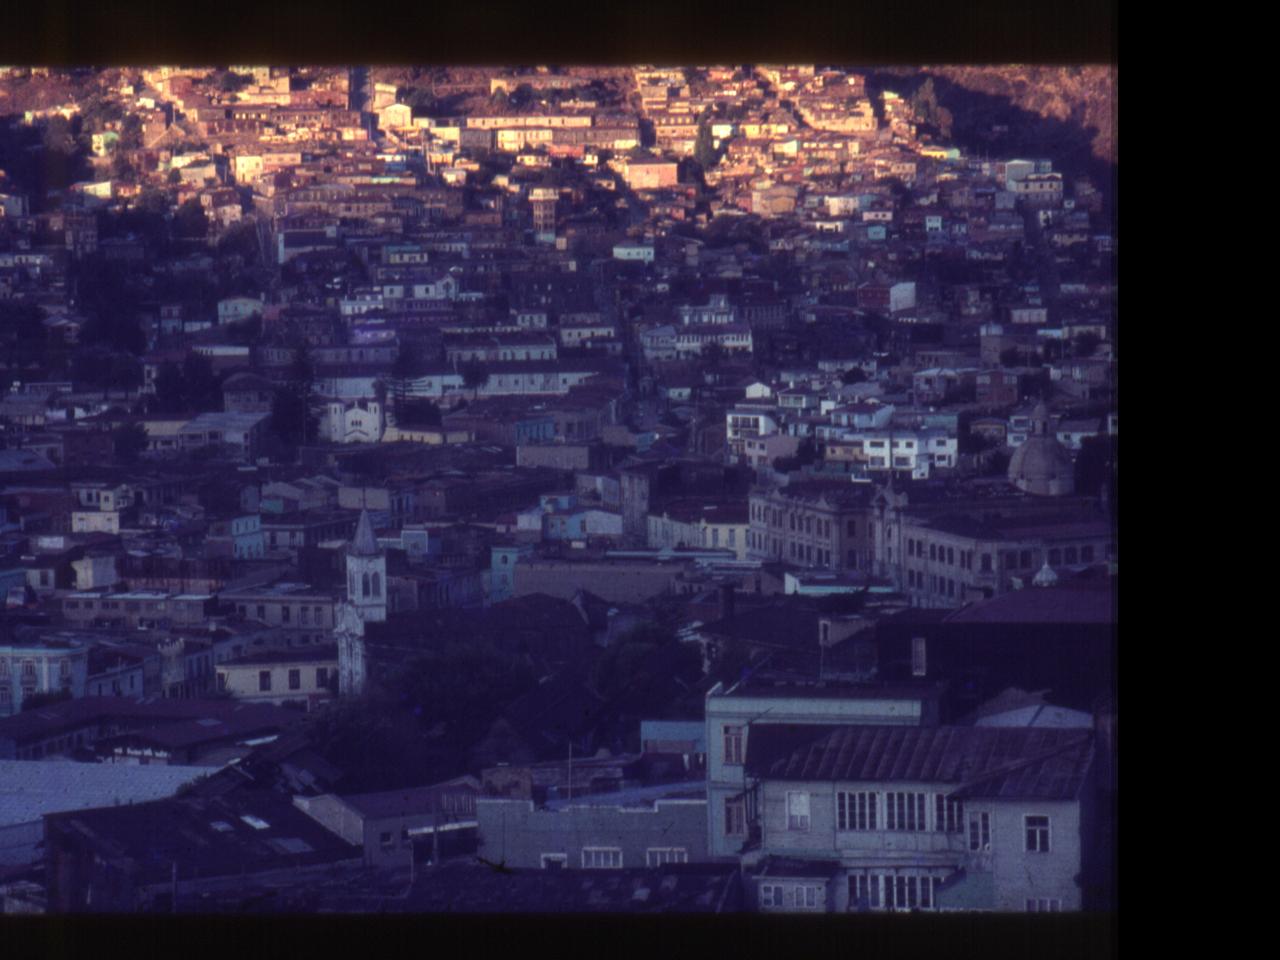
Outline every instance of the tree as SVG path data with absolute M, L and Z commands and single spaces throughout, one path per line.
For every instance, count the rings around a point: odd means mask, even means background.
M 211 359 L 202 353 L 190 352 L 184 360 L 182 367 L 183 391 L 187 406 L 198 411 L 207 412 L 220 409 L 221 403 L 220 380 L 214 372 Z
M 1094 332 L 1086 331 L 1075 338 L 1074 343 L 1075 351 L 1075 355 L 1082 358 L 1093 356 L 1102 341 Z
M 275 391 L 269 425 L 270 432 L 288 446 L 295 447 L 306 444 L 315 433 L 318 422 L 310 407 L 309 398 L 296 387 L 282 387 Z
M 141 118 L 136 114 L 130 114 L 126 115 L 121 123 L 119 149 L 128 150 L 140 149 L 143 145 L 143 126 Z
M 219 76 L 217 82 L 218 89 L 224 93 L 236 93 L 252 83 L 254 78 L 250 75 L 238 73 L 231 71 L 226 71 Z
M 116 459 L 123 464 L 132 464 L 137 462 L 141 453 L 147 449 L 149 444 L 148 435 L 144 427 L 138 423 L 131 423 L 118 428 L 112 433 L 113 451 Z
M 845 371 L 841 377 L 842 383 L 846 385 L 861 383 L 867 381 L 867 375 L 860 367 L 854 366 Z
M 412 339 L 405 339 L 399 346 L 391 371 L 394 398 L 397 412 L 407 399 L 413 381 L 422 376 L 426 371 L 425 359 L 420 342 Z
M 174 214 L 173 227 L 174 237 L 182 239 L 203 239 L 208 233 L 208 221 L 203 207 L 198 199 L 192 198 L 181 205 Z
M 487 383 L 489 375 L 487 368 L 478 361 L 472 360 L 463 366 L 462 371 L 464 386 L 472 391 L 472 399 L 474 400 L 479 387 Z
M 426 397 L 396 402 L 396 421 L 398 426 L 415 427 L 439 427 L 442 422 L 441 412 L 438 406 Z
M 694 151 L 694 158 L 703 171 L 709 170 L 718 162 L 719 154 L 715 147 L 711 127 L 711 120 L 709 112 L 704 111 L 698 125 Z
M 239 345 L 253 346 L 261 339 L 263 327 L 262 316 L 256 312 L 243 320 L 229 323 L 226 328 L 228 342 Z

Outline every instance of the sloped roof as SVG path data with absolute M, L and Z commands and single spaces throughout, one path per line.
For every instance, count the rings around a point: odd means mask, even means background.
M 379 551 L 367 509 L 362 509 L 360 515 L 349 553 L 355 556 L 368 557 L 377 556 Z
M 758 778 L 790 781 L 927 782 L 954 784 L 961 789 L 955 795 L 1009 799 L 1067 800 L 1076 798 L 1094 754 L 1091 731 L 1033 728 L 864 726 L 813 727 L 762 724 L 752 729 L 746 761 L 747 773 Z

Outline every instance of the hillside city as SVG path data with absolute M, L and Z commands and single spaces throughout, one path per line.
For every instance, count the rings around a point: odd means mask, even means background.
M 0 913 L 662 913 L 1105 912 L 1114 910 L 1117 356 L 1113 163 L 1089 145 L 1094 104 L 1057 99 L 1058 118 L 965 86 L 954 72 L 760 64 L 716 67 L 0 67 Z

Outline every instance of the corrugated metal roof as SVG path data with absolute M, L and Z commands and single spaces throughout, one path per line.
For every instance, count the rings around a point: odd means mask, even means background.
M 45 814 L 149 801 L 172 796 L 181 787 L 211 772 L 208 767 L 85 763 L 54 761 L 0 761 L 0 826 L 38 821 Z
M 863 726 L 811 726 L 760 724 L 752 728 L 746 761 L 747 773 L 759 779 L 848 781 L 853 782 L 924 782 L 952 784 L 958 788 L 956 796 L 1033 799 L 1071 799 L 1076 797 L 1094 755 L 1092 732 L 1066 729 L 1018 728 Z

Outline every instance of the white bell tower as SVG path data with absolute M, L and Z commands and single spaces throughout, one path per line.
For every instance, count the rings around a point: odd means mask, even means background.
M 363 622 L 385 622 L 387 615 L 386 555 L 378 548 L 367 510 L 362 510 L 354 537 L 346 557 L 348 601 Z

